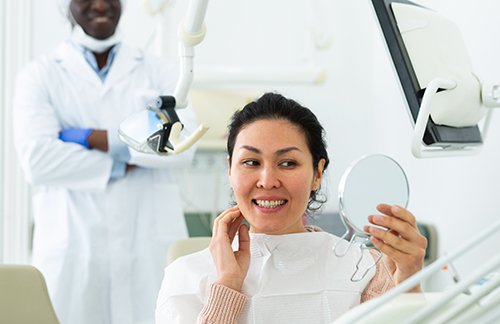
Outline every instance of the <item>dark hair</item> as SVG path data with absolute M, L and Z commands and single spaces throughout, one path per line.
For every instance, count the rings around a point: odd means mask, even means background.
M 229 158 L 230 165 L 237 136 L 244 127 L 256 121 L 274 119 L 288 121 L 302 130 L 305 136 L 308 147 L 312 155 L 314 170 L 317 170 L 319 161 L 324 158 L 325 162 L 323 172 L 327 169 L 329 162 L 328 154 L 326 148 L 326 143 L 324 137 L 324 129 L 312 111 L 293 100 L 276 93 L 266 93 L 258 99 L 248 104 L 242 109 L 234 113 L 228 128 L 227 150 Z M 311 191 L 308 207 L 308 211 L 317 210 L 326 201 L 326 197 L 319 198 L 316 191 Z

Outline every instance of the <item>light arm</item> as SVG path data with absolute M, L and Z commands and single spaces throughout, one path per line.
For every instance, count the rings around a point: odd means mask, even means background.
M 147 108 L 155 113 L 158 120 L 157 125 L 151 129 L 144 127 L 147 131 L 140 129 L 140 137 L 133 134 L 144 124 L 151 125 L 150 121 L 145 123 L 145 119 L 151 121 L 151 117 L 146 118 L 147 113 L 133 116 L 123 122 L 119 131 L 121 139 L 134 149 L 140 152 L 164 155 L 178 154 L 188 149 L 205 134 L 209 127 L 201 125 L 188 137 L 181 139 L 180 133 L 184 127 L 175 110 L 187 107 L 187 99 L 193 78 L 194 47 L 204 39 L 205 29 L 203 22 L 209 0 L 191 0 L 185 20 L 180 24 L 178 32 L 179 40 L 179 52 L 181 68 L 180 75 L 173 96 L 161 96 L 151 101 Z
M 200 43 L 201 43 L 204 38 L 206 31 L 204 23 L 203 23 L 207 8 L 208 0 L 192 0 L 189 4 L 188 11 L 184 21 L 180 23 L 178 31 L 179 43 L 179 54 L 181 61 L 181 71 L 174 94 L 176 101 L 175 108 L 185 108 L 187 105 L 187 97 L 193 78 L 194 47 Z

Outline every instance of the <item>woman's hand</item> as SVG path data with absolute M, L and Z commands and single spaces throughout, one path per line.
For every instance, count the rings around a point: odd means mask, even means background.
M 381 251 L 384 255 L 384 261 L 391 271 L 397 285 L 423 268 L 427 240 L 418 230 L 415 217 L 407 209 L 397 206 L 393 206 L 385 204 L 379 204 L 376 209 L 384 215 L 373 215 L 368 217 L 369 223 L 387 228 L 388 230 L 381 229 L 371 226 L 365 226 L 364 230 L 372 235 L 371 240 L 375 247 Z M 409 291 L 414 292 L 421 291 L 420 286 L 418 285 Z
M 250 240 L 247 226 L 241 223 L 245 220 L 237 205 L 224 211 L 215 219 L 213 227 L 213 234 L 209 249 L 217 269 L 218 275 L 217 283 L 238 291 L 241 291 L 243 283 L 248 271 L 250 259 Z M 237 232 L 238 233 L 239 247 L 238 251 L 233 251 L 231 244 Z

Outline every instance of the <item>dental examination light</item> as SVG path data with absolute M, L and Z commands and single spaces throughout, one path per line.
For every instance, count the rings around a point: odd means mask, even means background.
M 207 8 L 208 0 L 191 0 L 184 20 L 180 23 L 178 31 L 179 43 L 179 54 L 181 62 L 181 69 L 179 78 L 173 95 L 167 95 L 151 98 L 143 111 L 133 114 L 121 123 L 118 131 L 121 139 L 132 148 L 139 152 L 164 155 L 177 154 L 182 152 L 189 148 L 205 134 L 208 129 L 205 125 L 200 125 L 191 135 L 183 137 L 183 125 L 175 110 L 187 107 L 187 98 L 193 78 L 194 47 L 202 41 L 206 32 L 205 26 L 203 23 Z
M 491 116 L 493 107 L 500 107 L 500 85 L 483 82 L 476 77 L 460 32 L 454 23 L 435 12 L 411 2 L 403 0 L 371 0 L 381 30 L 400 82 L 414 126 L 414 133 L 412 141 L 412 152 L 415 158 L 466 155 L 471 155 L 478 152 L 483 143 Z M 484 118 L 481 131 L 477 124 Z

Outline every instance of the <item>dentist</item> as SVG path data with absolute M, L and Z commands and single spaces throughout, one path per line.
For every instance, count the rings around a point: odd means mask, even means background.
M 192 149 L 178 156 L 166 157 L 145 155 L 130 150 L 118 139 L 117 132 L 120 123 L 132 113 L 144 108 L 139 99 L 145 95 L 173 94 L 177 74 L 176 67 L 122 43 L 118 27 L 123 3 L 118 0 L 62 0 L 73 28 L 71 36 L 51 53 L 32 62 L 18 75 L 14 103 L 15 146 L 27 181 L 33 185 L 33 212 L 34 218 L 33 263 L 44 274 L 57 315 L 62 324 L 153 323 L 156 296 L 161 283 L 167 246 L 171 241 L 187 237 L 187 231 L 183 215 L 180 195 L 173 175 L 179 167 L 189 165 L 194 153 Z M 192 109 L 184 109 L 178 114 L 188 129 L 196 124 Z

